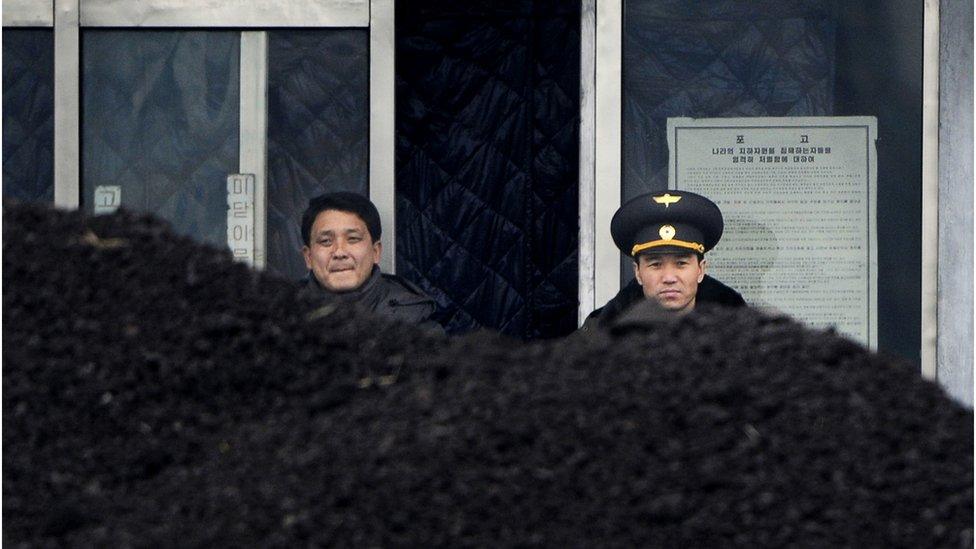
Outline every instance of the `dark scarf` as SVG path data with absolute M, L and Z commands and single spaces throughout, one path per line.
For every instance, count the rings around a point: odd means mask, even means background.
M 307 288 L 314 289 L 315 296 L 321 299 L 324 304 L 335 304 L 366 303 L 375 290 L 379 286 L 382 276 L 381 272 L 378 266 L 374 265 L 370 275 L 362 285 L 355 289 L 347 292 L 334 292 L 327 289 L 322 286 L 311 271 L 308 272 L 305 284 Z

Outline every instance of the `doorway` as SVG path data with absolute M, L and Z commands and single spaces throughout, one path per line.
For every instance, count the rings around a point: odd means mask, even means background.
M 399 273 L 421 284 L 439 302 L 441 323 L 454 333 L 485 326 L 522 339 L 562 336 L 576 329 L 578 300 L 580 3 L 551 1 L 458 3 L 423 0 L 397 11 L 397 224 Z

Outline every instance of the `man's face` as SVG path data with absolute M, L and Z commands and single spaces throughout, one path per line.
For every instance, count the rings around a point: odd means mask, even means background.
M 704 277 L 705 261 L 700 261 L 695 253 L 687 254 L 641 254 L 634 265 L 636 279 L 642 287 L 645 297 L 656 300 L 664 309 L 674 312 L 688 312 L 694 308 L 698 285 Z
M 334 210 L 324 210 L 317 215 L 310 231 L 310 242 L 302 248 L 303 254 L 307 268 L 311 270 L 319 283 L 328 290 L 334 292 L 347 292 L 357 289 L 369 278 L 374 264 L 378 264 L 382 248 L 381 243 L 373 241 L 365 223 L 357 214 Z

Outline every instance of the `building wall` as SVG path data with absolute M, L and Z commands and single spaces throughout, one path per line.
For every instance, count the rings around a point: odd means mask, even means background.
M 971 406 L 973 402 L 973 303 L 973 268 L 974 264 L 973 217 L 973 1 L 941 2 L 940 62 L 939 209 L 939 272 L 937 374 L 938 381 L 954 398 Z

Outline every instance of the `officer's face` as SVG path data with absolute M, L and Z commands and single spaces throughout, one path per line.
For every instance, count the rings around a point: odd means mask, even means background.
M 317 215 L 310 232 L 310 243 L 303 247 L 303 253 L 307 269 L 311 270 L 320 284 L 328 290 L 335 292 L 346 292 L 359 288 L 370 276 L 373 266 L 379 262 L 382 248 L 381 243 L 373 241 L 365 223 L 359 216 L 353 213 L 334 210 L 325 210 Z
M 674 312 L 687 312 L 694 308 L 698 285 L 704 277 L 705 260 L 699 261 L 696 254 L 644 254 L 640 255 L 634 265 L 636 279 L 642 287 L 645 297 L 656 300 L 664 309 Z

